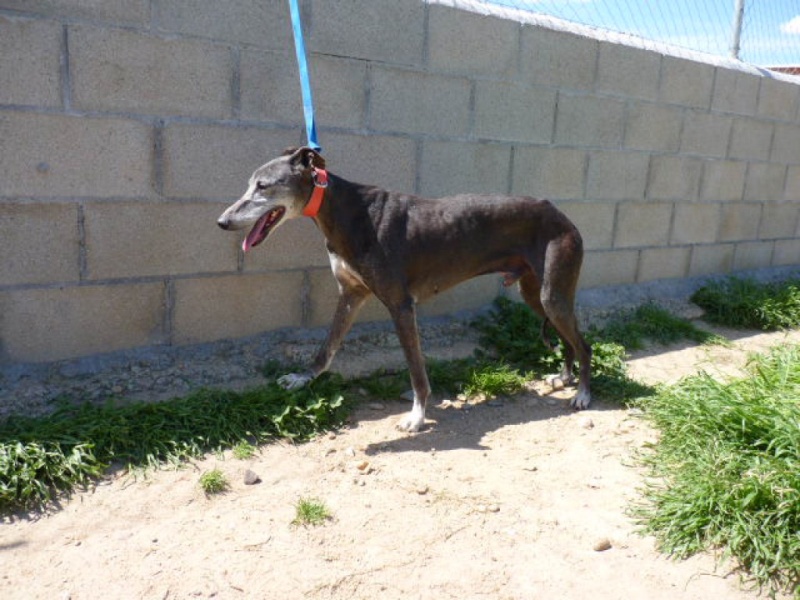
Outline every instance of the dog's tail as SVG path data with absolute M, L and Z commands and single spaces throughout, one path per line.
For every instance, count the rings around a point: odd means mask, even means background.
M 547 327 L 551 324 L 548 318 L 544 317 L 541 325 L 540 334 L 541 339 L 546 348 L 552 352 L 556 350 L 556 346 L 552 342 L 547 334 Z

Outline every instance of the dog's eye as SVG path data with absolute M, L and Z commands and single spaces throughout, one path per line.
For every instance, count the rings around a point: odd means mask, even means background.
M 256 184 L 256 188 L 258 191 L 262 191 L 266 190 L 268 186 L 266 182 L 264 181 L 258 181 Z

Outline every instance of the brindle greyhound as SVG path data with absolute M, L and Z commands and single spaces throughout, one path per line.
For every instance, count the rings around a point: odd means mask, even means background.
M 325 171 L 325 160 L 311 148 L 291 149 L 253 172 L 246 194 L 222 213 L 217 224 L 226 231 L 252 227 L 242 244 L 245 252 L 259 244 L 284 221 L 304 215 L 312 217 L 326 238 L 331 266 L 339 287 L 339 300 L 329 333 L 308 373 L 284 375 L 278 382 L 287 389 L 301 387 L 326 371 L 362 305 L 372 293 L 386 306 L 392 318 L 409 367 L 414 396 L 413 410 L 398 423 L 399 429 L 415 432 L 424 424 L 426 403 L 431 393 L 417 328 L 415 305 L 472 277 L 495 272 L 504 273 L 506 286 L 518 281 L 524 301 L 554 327 L 563 343 L 565 362 L 561 377 L 567 384 L 574 381 L 573 364 L 576 357 L 580 364 L 579 388 L 570 406 L 583 410 L 591 404 L 590 375 L 591 349 L 580 334 L 574 312 L 574 298 L 583 256 L 582 239 L 574 224 L 549 201 L 523 197 L 462 195 L 437 199 L 427 199 L 351 182 Z

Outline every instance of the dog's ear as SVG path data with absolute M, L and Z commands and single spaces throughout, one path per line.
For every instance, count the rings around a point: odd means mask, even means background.
M 325 160 L 318 152 L 309 147 L 303 147 L 301 148 L 297 148 L 287 149 L 284 154 L 291 154 L 290 159 L 290 163 L 301 168 L 308 169 L 315 167 L 321 169 L 325 169 Z

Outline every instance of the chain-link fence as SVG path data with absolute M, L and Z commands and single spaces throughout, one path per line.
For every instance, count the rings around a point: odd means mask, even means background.
M 548 16 L 610 32 L 621 33 L 639 37 L 647 43 L 663 44 L 720 56 L 729 56 L 763 67 L 800 67 L 800 0 L 488 0 L 483 4 L 490 4 Z

